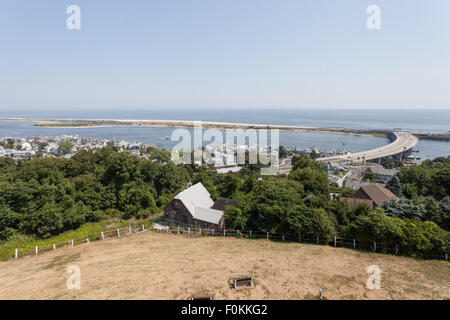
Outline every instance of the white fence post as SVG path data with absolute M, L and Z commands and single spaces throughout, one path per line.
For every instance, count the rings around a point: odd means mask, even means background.
M 212 229 L 212 236 L 214 236 L 214 229 Z
M 282 236 L 282 239 L 284 242 L 285 238 L 284 233 Z
M 223 233 L 224 237 L 226 237 L 226 230 L 224 228 Z
M 177 233 L 179 236 L 180 232 L 180 227 L 178 225 L 177 229 Z
M 120 236 L 120 229 L 117 229 L 117 234 L 119 238 Z
M 353 239 L 353 246 L 355 250 L 356 248 L 356 241 L 357 240 Z
M 87 238 L 87 243 L 89 243 L 89 238 Z
M 252 230 L 250 230 L 249 235 L 250 239 L 252 236 Z
M 56 246 L 57 245 L 53 244 L 53 250 L 56 250 Z
M 188 227 L 188 235 L 190 235 L 190 227 Z
M 318 236 L 316 240 L 318 246 L 319 243 L 319 238 Z
M 336 242 L 337 238 L 335 236 L 334 239 L 334 247 L 336 247 L 337 243 L 336 244 L 337 240 Z
M 15 252 L 15 259 L 19 258 L 18 257 L 18 250 L 16 247 Z
M 142 231 L 145 232 L 145 228 L 143 224 L 142 225 Z
M 73 246 L 74 245 L 74 241 L 72 239 L 71 241 L 71 245 Z
M 133 233 L 132 232 L 131 226 L 129 226 L 129 234 Z
M 269 232 L 267 232 L 266 235 L 266 239 L 269 239 Z
M 105 239 L 104 234 L 104 232 L 101 232 L 101 236 L 103 240 Z
M 446 252 L 445 256 L 445 260 L 448 261 L 448 254 Z
M 36 244 L 35 250 L 36 256 L 38 253 L 38 247 Z
M 198 234 L 201 235 L 201 228 L 199 228 Z

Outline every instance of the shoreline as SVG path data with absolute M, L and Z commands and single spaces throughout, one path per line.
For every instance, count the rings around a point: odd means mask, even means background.
M 253 124 L 245 123 L 225 122 L 185 120 L 159 120 L 127 119 L 123 120 L 117 119 L 69 119 L 33 118 L 19 118 L 10 117 L 6 118 L 0 118 L 0 121 L 19 121 L 34 122 L 33 126 L 45 128 L 72 128 L 76 129 L 93 128 L 118 127 L 139 127 L 174 128 L 194 128 L 194 122 L 201 122 L 204 129 L 218 129 L 222 130 L 231 129 L 239 129 L 243 130 L 254 129 L 277 129 L 283 132 L 309 132 L 363 136 L 371 136 L 384 138 L 388 138 L 389 134 L 395 130 L 385 129 L 368 129 L 321 127 L 301 126 L 266 124 Z M 424 132 L 408 130 L 401 130 L 414 135 L 421 140 L 429 140 L 443 142 L 450 142 L 450 133 L 442 133 Z
M 46 128 L 72 128 L 81 129 L 85 128 L 124 127 L 130 126 L 137 127 L 154 127 L 193 128 L 196 121 L 176 120 L 145 120 L 129 119 L 125 120 L 113 119 L 59 119 L 19 118 L 0 118 L 0 121 L 21 121 L 34 122 L 34 126 Z M 255 124 L 226 122 L 198 121 L 202 123 L 202 128 L 211 129 L 241 129 L 245 130 L 250 129 L 277 129 L 286 132 L 316 132 L 336 134 L 344 134 L 366 136 L 386 137 L 390 130 L 349 129 L 337 128 L 328 128 L 304 126 L 279 125 L 267 124 Z

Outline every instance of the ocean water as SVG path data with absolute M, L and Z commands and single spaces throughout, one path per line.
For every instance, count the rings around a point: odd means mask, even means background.
M 43 110 L 20 110 L 0 111 L 0 117 L 59 118 L 66 118 L 81 119 L 85 118 L 98 119 L 140 119 L 217 121 L 243 123 L 289 125 L 342 128 L 371 129 L 389 129 L 400 128 L 404 130 L 431 132 L 450 132 L 450 110 L 353 110 L 299 109 L 295 110 L 281 109 L 233 109 L 229 110 L 186 109 L 135 110 L 131 109 L 123 110 Z
M 159 144 L 161 148 L 172 149 L 178 142 L 173 142 L 165 137 L 170 137 L 176 128 L 162 127 L 140 127 L 136 126 L 116 127 L 76 128 L 53 128 L 37 127 L 33 126 L 33 122 L 17 121 L 0 121 L 0 137 L 13 137 L 15 138 L 41 135 L 48 136 L 72 135 L 82 137 L 87 137 L 102 138 L 112 140 L 117 140 L 122 139 L 133 142 L 139 142 L 155 144 Z M 280 132 L 280 145 L 288 147 L 293 146 L 303 148 L 310 148 L 315 145 L 319 150 L 324 151 L 332 149 L 344 149 L 351 152 L 355 152 L 379 147 L 389 143 L 388 139 L 370 136 L 349 135 L 309 132 Z M 194 135 L 193 129 L 184 129 L 189 131 L 192 138 Z M 210 141 L 204 141 L 204 145 L 210 143 Z M 226 136 L 222 129 L 224 141 Z M 267 141 L 270 145 L 270 134 Z
M 259 123 L 321 127 L 372 129 L 389 129 L 400 128 L 406 130 L 426 132 L 448 132 L 450 128 L 450 111 L 444 110 L 414 110 L 410 111 L 396 110 L 280 110 L 188 110 L 184 110 L 106 111 L 95 110 L 87 111 L 83 110 L 59 111 L 0 111 L 0 118 L 11 117 L 41 118 L 104 119 L 144 119 L 217 121 L 241 123 Z M 60 128 L 50 128 L 34 127 L 32 122 L 18 121 L 0 121 L 0 137 L 22 137 L 38 135 L 54 136 L 67 135 L 76 135 L 80 137 L 95 137 L 113 140 L 123 139 L 130 141 L 158 144 L 161 148 L 170 149 L 177 143 L 164 138 L 171 135 L 175 128 L 139 127 Z M 314 146 L 323 151 L 334 149 L 345 150 L 356 152 L 376 148 L 389 143 L 388 139 L 370 136 L 347 135 L 312 132 L 280 132 L 280 145 L 307 148 Z M 450 143 L 424 140 L 420 140 L 418 147 L 421 160 L 450 155 Z M 187 129 L 192 135 L 193 129 Z M 208 144 L 209 140 L 203 143 Z

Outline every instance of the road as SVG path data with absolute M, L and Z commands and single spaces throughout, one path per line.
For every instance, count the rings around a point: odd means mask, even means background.
M 412 148 L 418 144 L 418 138 L 410 133 L 402 131 L 396 131 L 392 133 L 396 136 L 396 140 L 389 144 L 379 148 L 375 149 L 351 154 L 351 153 L 345 155 L 319 158 L 318 157 L 317 161 L 325 162 L 329 161 L 340 162 L 344 161 L 346 162 L 361 163 L 365 161 L 378 159 L 394 155 L 399 154 Z

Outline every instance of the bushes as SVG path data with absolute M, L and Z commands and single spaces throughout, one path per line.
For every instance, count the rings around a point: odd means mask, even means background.
M 403 195 L 411 199 L 420 196 L 431 196 L 438 200 L 440 200 L 450 194 L 450 155 L 446 158 L 443 157 L 424 161 L 421 165 L 409 167 L 403 167 L 397 175 L 401 185 L 400 188 Z
M 389 217 L 380 212 L 371 212 L 370 214 L 358 216 L 351 225 L 348 235 L 348 237 L 355 238 L 362 247 L 372 247 L 374 241 L 382 242 L 385 247 L 390 248 L 394 248 L 397 244 L 404 254 L 413 256 L 430 257 L 437 255 L 441 255 L 449 249 L 450 242 L 449 233 L 441 229 L 434 222 L 424 222 L 411 219 L 402 219 L 394 217 Z
M 333 216 L 329 213 L 322 209 L 309 208 L 303 205 L 297 207 L 288 213 L 286 218 L 278 232 L 296 237 L 300 236 L 305 239 L 314 239 L 318 237 L 322 239 L 328 239 L 336 235 L 335 222 Z
M 425 213 L 425 210 L 420 206 L 414 204 L 411 200 L 407 199 L 401 199 L 399 200 L 393 199 L 389 200 L 383 201 L 382 208 L 386 215 L 394 217 L 414 219 L 421 220 Z
M 16 163 L 10 159 L 0 158 L 0 241 L 9 239 L 15 234 L 23 234 L 39 238 L 47 238 L 68 230 L 75 229 L 85 223 L 99 221 L 102 217 L 121 216 L 130 217 L 134 216 L 143 217 L 164 207 L 174 194 L 186 186 L 191 177 L 188 170 L 181 166 L 176 166 L 172 163 L 165 165 L 148 160 L 139 159 L 123 153 L 116 152 L 109 148 L 103 148 L 94 153 L 90 151 L 80 151 L 70 159 L 54 158 L 42 158 Z
M 163 164 L 157 161 L 145 160 L 118 153 L 109 148 L 104 148 L 94 153 L 90 151 L 80 151 L 70 159 L 38 159 L 17 163 L 0 158 L 0 241 L 19 239 L 25 234 L 32 242 L 34 238 L 46 239 L 106 218 L 119 217 L 128 218 L 132 217 L 143 218 L 164 208 L 174 195 L 185 188 L 189 182 L 202 182 L 213 197 L 232 197 L 239 206 L 225 209 L 225 223 L 227 228 L 260 232 L 282 233 L 289 237 L 308 239 L 340 237 L 354 238 L 364 246 L 372 246 L 373 241 L 383 241 L 388 246 L 399 245 L 405 254 L 427 256 L 443 253 L 449 247 L 449 233 L 439 228 L 434 222 L 445 228 L 450 228 L 450 197 L 442 197 L 449 182 L 446 173 L 447 159 L 426 164 L 421 176 L 438 180 L 435 186 L 424 184 L 416 184 L 413 174 L 403 173 L 391 184 L 401 193 L 415 197 L 409 200 L 387 202 L 383 207 L 388 216 L 380 212 L 373 212 L 369 207 L 362 205 L 352 208 L 345 203 L 330 200 L 327 174 L 321 165 L 305 156 L 295 157 L 292 162 L 294 169 L 289 176 L 260 176 L 255 167 L 248 166 L 236 174 L 219 175 L 211 168 L 188 165 Z M 333 191 L 342 194 L 353 194 L 352 190 L 334 187 Z

